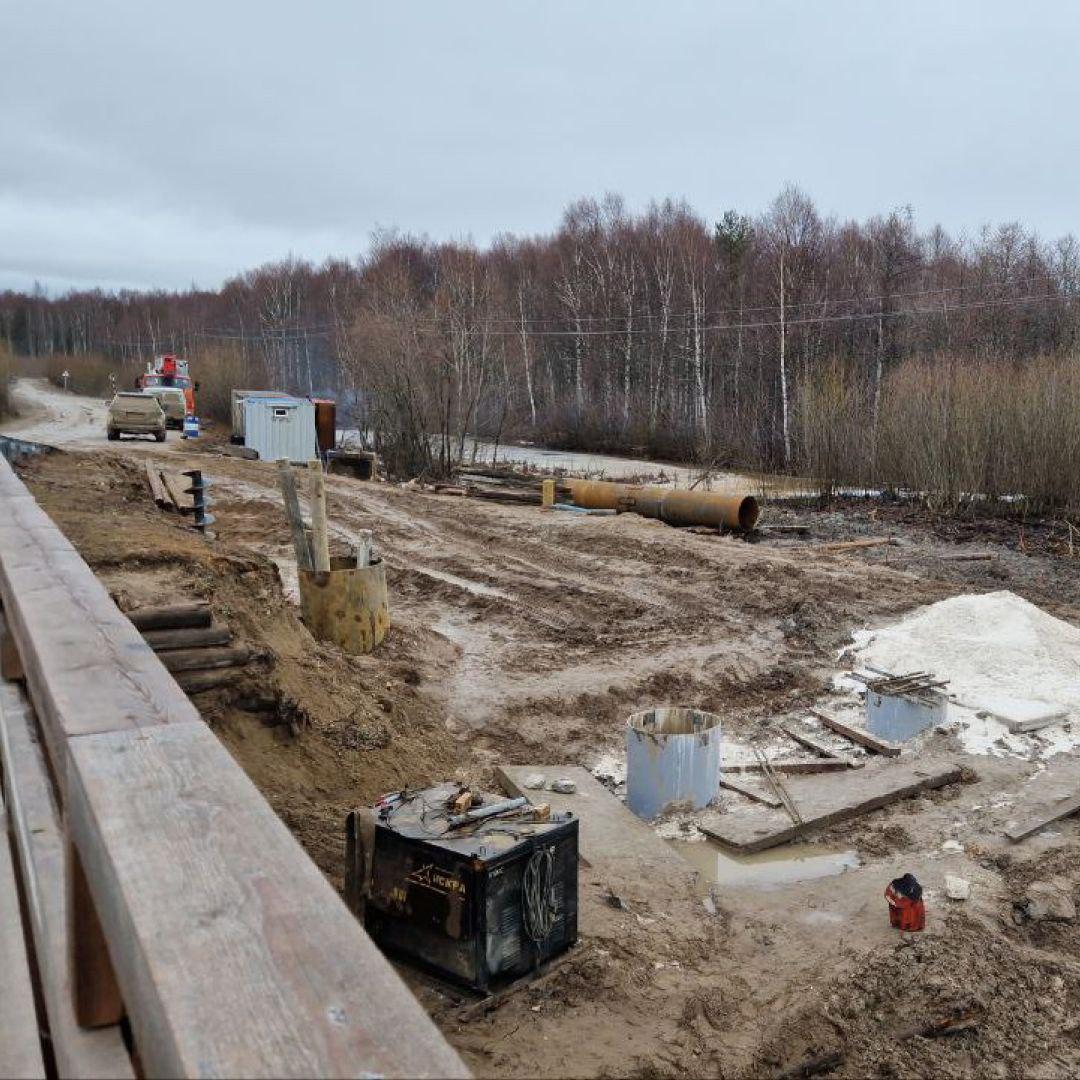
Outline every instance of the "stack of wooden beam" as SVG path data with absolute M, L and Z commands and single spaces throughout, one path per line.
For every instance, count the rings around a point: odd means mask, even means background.
M 214 624 L 210 607 L 206 603 L 197 602 L 157 607 L 145 607 L 128 612 L 128 617 L 183 689 L 190 694 L 210 690 L 237 680 L 248 663 L 258 658 L 258 654 L 247 646 L 232 644 L 233 635 L 227 627 Z
M 510 469 L 488 468 L 480 466 L 462 467 L 456 471 L 451 482 L 439 482 L 432 485 L 433 490 L 443 494 L 464 496 L 511 504 L 540 505 L 542 500 L 540 477 Z M 566 501 L 570 500 L 570 488 L 563 483 L 556 482 L 556 501 Z
M 145 464 L 146 475 L 151 494 L 159 508 L 189 514 L 194 512 L 193 496 L 185 491 L 192 481 L 181 473 L 163 470 L 148 460 Z

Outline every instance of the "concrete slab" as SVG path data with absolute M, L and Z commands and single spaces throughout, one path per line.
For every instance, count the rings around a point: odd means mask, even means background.
M 914 764 L 882 763 L 877 767 L 811 778 L 793 778 L 783 781 L 805 824 L 797 827 L 783 811 L 755 807 L 739 813 L 707 811 L 698 822 L 699 829 L 712 839 L 742 854 L 758 852 L 799 838 L 806 832 L 856 817 L 918 793 L 958 781 L 962 770 L 956 765 L 939 761 Z
M 1034 731 L 1066 719 L 1070 713 L 1068 709 L 1054 703 L 1033 699 L 996 698 L 985 700 L 982 704 L 983 711 L 1006 725 L 1011 733 L 1022 733 Z
M 690 880 L 694 874 L 693 868 L 647 824 L 635 816 L 626 806 L 582 766 L 527 765 L 523 766 L 504 766 L 496 769 L 497 780 L 509 796 L 525 796 L 534 804 L 548 803 L 553 813 L 573 812 L 579 819 L 579 854 L 583 862 L 599 869 L 617 870 L 620 874 L 645 875 L 658 874 Z M 530 790 L 523 785 L 527 777 L 538 773 L 544 775 L 548 782 L 563 777 L 572 780 L 577 788 L 575 794 L 565 795 L 546 790 Z

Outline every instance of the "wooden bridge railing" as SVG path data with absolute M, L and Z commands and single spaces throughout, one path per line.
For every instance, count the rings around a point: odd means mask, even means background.
M 466 1076 L 464 1066 L 334 891 L 112 600 L 105 589 L 4 461 L 0 459 L 0 744 L 3 768 L 3 805 L 15 859 L 0 862 L 0 923 L 21 907 L 29 924 L 27 963 L 40 993 L 27 1000 L 29 980 L 0 975 L 0 1073 L 48 1071 L 63 1076 Z M 0 964 L 18 969 L 18 943 L 0 924 Z M 35 1010 L 47 1051 L 30 1070 L 39 1028 L 25 1029 Z M 11 904 L 15 880 L 22 898 Z

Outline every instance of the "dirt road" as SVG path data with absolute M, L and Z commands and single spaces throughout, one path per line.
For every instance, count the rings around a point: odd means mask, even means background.
M 2 425 L 0 431 L 26 440 L 60 448 L 93 452 L 107 447 L 106 427 L 107 401 L 71 394 L 59 389 L 44 379 L 24 379 L 17 380 L 13 392 L 13 404 L 17 412 L 16 417 Z M 134 451 L 159 451 L 166 449 L 151 438 L 123 437 L 122 444 Z M 169 432 L 168 443 L 180 443 L 179 433 Z
M 259 676 L 304 723 L 294 738 L 275 716 L 253 716 L 226 694 L 199 698 L 201 711 L 326 873 L 340 883 L 343 814 L 387 789 L 455 777 L 486 783 L 496 762 L 593 764 L 620 751 L 625 715 L 638 708 L 675 702 L 721 712 L 726 737 L 752 741 L 823 694 L 850 631 L 961 591 L 1010 588 L 1066 618 L 1080 622 L 1080 577 L 1073 564 L 1027 541 L 1024 550 L 996 541 L 990 561 L 948 562 L 940 556 L 986 543 L 984 536 L 950 536 L 872 504 L 836 510 L 766 510 L 766 516 L 809 525 L 814 537 L 751 543 L 678 531 L 630 515 L 603 519 L 434 495 L 386 484 L 329 478 L 329 507 L 337 541 L 370 527 L 389 568 L 393 631 L 378 654 L 353 660 L 312 642 L 289 599 L 291 548 L 271 465 L 228 458 L 204 444 L 169 443 L 177 468 L 198 465 L 213 479 L 218 537 L 208 544 L 148 500 L 135 444 L 110 444 L 91 433 L 93 406 L 43 395 L 37 437 L 57 431 L 71 452 L 36 460 L 23 469 L 31 489 L 117 596 L 126 603 L 204 595 L 240 638 L 272 653 L 272 667 Z M 1001 820 L 1039 765 L 1010 757 L 968 757 L 946 739 L 930 749 L 972 769 L 971 781 L 812 839 L 826 851 L 853 852 L 861 865 L 843 874 L 768 890 L 736 884 L 690 888 L 581 868 L 581 943 L 552 980 L 518 995 L 487 1019 L 459 1022 L 453 995 L 408 972 L 406 976 L 478 1075 L 768 1075 L 817 1052 L 839 1049 L 847 1056 L 836 1075 L 1067 1075 L 1080 1069 L 1073 1017 L 1080 1008 L 1080 925 L 1018 926 L 1011 913 L 1027 882 L 1043 875 L 1078 881 L 1080 831 L 1074 821 L 1014 848 L 1001 837 Z M 888 928 L 882 892 L 890 877 L 913 871 L 930 891 L 930 925 L 923 937 L 904 941 Z M 974 992 L 987 1012 L 980 1029 L 945 1041 L 904 1038 L 912 1022 Z M 818 552 L 820 540 L 890 534 L 897 544 L 835 555 Z M 960 905 L 943 898 L 946 871 L 973 881 L 972 899 Z

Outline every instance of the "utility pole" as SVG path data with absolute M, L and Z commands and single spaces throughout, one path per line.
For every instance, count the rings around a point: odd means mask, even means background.
M 780 372 L 782 404 L 782 423 L 784 446 L 784 463 L 785 467 L 789 466 L 791 455 L 791 448 L 788 403 L 786 359 L 786 321 L 785 298 L 785 263 L 786 245 L 781 247 L 779 270 L 780 304 Z

